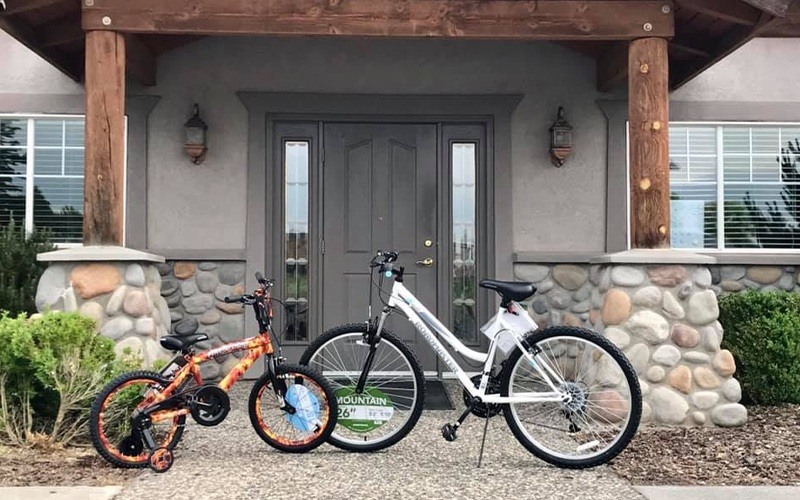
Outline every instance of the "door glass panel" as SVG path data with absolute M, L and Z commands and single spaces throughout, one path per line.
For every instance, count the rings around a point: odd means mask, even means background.
M 308 209 L 309 187 L 309 141 L 285 141 L 284 146 L 285 198 L 285 243 L 284 256 L 285 260 L 284 273 L 284 295 L 287 308 L 285 339 L 292 341 L 303 341 L 308 339 L 309 253 L 309 224 Z
M 453 143 L 451 147 L 452 205 L 452 263 L 453 333 L 466 342 L 477 342 L 476 303 L 476 214 L 475 206 L 476 190 L 476 143 Z

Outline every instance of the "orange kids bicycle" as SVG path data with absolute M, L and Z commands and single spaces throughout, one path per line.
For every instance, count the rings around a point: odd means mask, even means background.
M 281 451 L 296 453 L 310 451 L 326 441 L 335 426 L 337 414 L 337 402 L 331 386 L 319 373 L 305 366 L 282 363 L 282 358 L 275 356 L 270 336 L 272 315 L 270 289 L 274 282 L 255 273 L 259 286 L 252 294 L 224 298 L 225 302 L 252 306 L 259 326 L 259 335 L 234 342 L 197 354 L 192 346 L 209 338 L 205 333 L 186 336 L 163 336 L 161 346 L 177 354 L 161 372 L 139 371 L 123 374 L 108 384 L 96 398 L 90 411 L 90 429 L 94 447 L 103 458 L 117 467 L 130 468 L 149 467 L 157 472 L 165 472 L 171 467 L 174 459 L 172 451 L 182 437 L 187 414 L 202 426 L 216 426 L 224 420 L 230 409 L 228 391 L 260 357 L 266 355 L 267 370 L 255 383 L 251 391 L 248 404 L 250 420 L 257 434 L 268 444 Z M 203 382 L 199 364 L 240 351 L 247 351 L 238 364 L 217 384 Z

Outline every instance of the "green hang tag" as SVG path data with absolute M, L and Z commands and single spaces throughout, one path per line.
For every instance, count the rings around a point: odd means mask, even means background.
M 338 416 L 337 425 L 341 425 L 350 430 L 357 433 L 365 433 L 373 430 L 383 425 L 392 418 L 394 408 L 391 399 L 381 391 L 372 387 L 366 387 L 362 393 L 356 395 L 354 386 L 346 386 L 335 390 L 338 406 Z

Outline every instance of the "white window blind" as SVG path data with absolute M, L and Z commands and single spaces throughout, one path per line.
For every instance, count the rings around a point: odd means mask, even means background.
M 0 116 L 0 224 L 7 225 L 12 218 L 30 232 L 35 228 L 49 231 L 51 239 L 56 244 L 82 243 L 84 158 L 84 117 L 40 117 Z
M 678 248 L 758 248 L 789 249 L 800 248 L 800 134 L 800 124 L 769 125 L 765 124 L 701 124 L 675 123 L 670 126 L 670 169 L 672 246 Z

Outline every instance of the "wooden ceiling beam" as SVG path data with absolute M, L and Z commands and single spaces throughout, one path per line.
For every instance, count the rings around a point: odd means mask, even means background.
M 39 48 L 37 35 L 31 27 L 19 23 L 15 23 L 6 18 L 0 17 L 0 29 L 6 32 L 18 41 L 36 53 L 46 61 L 77 82 L 81 81 L 83 73 L 82 66 L 82 61 L 77 58 L 71 57 L 58 51 L 43 51 Z
M 351 0 L 264 0 L 257 2 L 250 0 L 96 0 L 91 7 L 83 3 L 83 29 L 88 30 L 112 29 L 119 32 L 209 35 L 375 36 L 380 37 L 422 37 L 531 40 L 628 40 L 644 36 L 671 37 L 674 32 L 674 20 L 670 0 L 652 1 L 648 0 L 540 1 L 493 0 L 477 1 L 443 0 Z
M 152 86 L 156 84 L 156 72 L 157 64 L 156 59 L 151 50 L 135 35 L 129 34 L 125 36 L 126 46 L 126 69 L 127 75 L 144 85 L 148 86 Z
M 33 10 L 64 2 L 64 0 L 3 0 L 6 6 L 5 10 L 0 10 L 0 16 L 11 16 L 27 12 Z
M 746 3 L 772 15 L 781 18 L 786 17 L 793 0 L 741 0 Z
M 676 3 L 683 9 L 713 17 L 725 21 L 747 26 L 754 26 L 759 20 L 761 13 L 758 9 L 739 1 L 723 0 L 676 0 Z
M 53 22 L 38 26 L 35 29 L 38 34 L 39 46 L 43 48 L 67 44 L 84 39 L 84 32 L 80 26 L 80 15 L 75 15 L 63 18 Z
M 627 42 L 618 42 L 597 59 L 597 89 L 601 92 L 609 92 L 628 78 L 628 68 L 629 48 Z
M 711 54 L 707 51 L 702 49 L 697 48 L 691 45 L 683 43 L 674 39 L 669 42 L 670 48 L 680 52 L 694 56 L 703 58 L 707 59 L 711 58 Z

